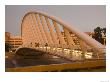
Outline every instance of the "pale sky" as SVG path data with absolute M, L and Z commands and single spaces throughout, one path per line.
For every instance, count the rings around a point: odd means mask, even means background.
M 53 15 L 57 17 L 59 17 L 64 21 L 65 21 L 70 24 L 84 32 L 88 32 L 92 31 L 98 26 L 102 27 L 102 28 L 106 27 L 106 6 L 104 5 L 85 5 L 87 6 L 81 5 L 72 5 L 66 6 L 67 5 L 60 6 L 55 5 L 57 6 L 50 5 L 50 6 L 43 5 L 39 5 L 35 6 L 37 5 L 32 6 L 24 5 L 26 6 L 22 5 L 6 5 L 5 8 L 5 31 L 8 32 L 12 33 L 12 35 L 20 35 L 21 31 L 21 22 L 23 17 L 27 12 L 32 11 L 43 11 L 51 15 Z

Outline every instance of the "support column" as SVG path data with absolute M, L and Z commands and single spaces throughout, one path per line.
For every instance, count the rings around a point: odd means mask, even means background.
M 25 20 L 23 20 L 22 25 L 22 30 L 21 28 L 22 36 L 22 42 L 23 44 L 21 45 L 26 45 L 26 40 L 25 36 L 26 32 L 24 30 L 26 29 Z
M 42 18 L 44 17 L 40 15 L 40 17 L 42 24 L 44 28 L 44 31 L 48 41 L 48 44 L 51 45 L 53 44 L 52 38 L 51 38 L 49 29 L 48 28 L 44 18 Z
M 35 42 L 34 43 L 34 48 L 37 43 L 39 44 L 43 44 L 42 43 L 40 40 L 39 35 L 37 31 L 36 26 L 34 22 L 34 20 L 32 16 L 32 15 L 29 16 L 31 17 L 30 20 L 33 32 L 35 39 L 34 37 Z
M 58 35 L 61 47 L 64 48 L 66 44 L 65 40 L 63 39 L 65 38 L 63 38 L 58 25 L 54 20 L 53 22 L 54 26 L 56 30 L 57 35 Z
M 25 35 L 27 34 L 27 31 L 25 31 L 27 28 L 26 19 L 24 20 L 23 21 L 22 31 L 21 29 L 22 33 L 22 37 L 23 45 L 27 45 L 27 44 L 28 41 L 26 37 L 29 37 Z M 26 41 L 27 41 L 27 42 L 26 43 Z
M 37 21 L 36 17 L 33 13 L 31 16 L 32 16 L 34 24 L 35 24 L 36 29 L 34 30 L 36 30 L 41 44 L 39 44 L 44 46 L 44 42 L 43 37 L 40 31 Z
M 75 44 L 73 41 L 71 36 L 67 28 L 64 28 L 64 33 L 67 39 L 67 43 L 68 43 L 70 49 L 73 49 L 73 47 Z
M 39 18 L 39 16 L 40 15 L 36 14 L 36 17 L 40 31 L 43 37 L 44 42 L 44 46 L 47 42 L 48 43 L 46 36 L 44 32 L 44 30 L 42 26 L 41 22 Z
M 58 45 L 59 45 L 59 43 L 57 39 L 56 33 L 54 31 L 53 27 L 50 23 L 49 19 L 46 17 L 45 16 L 46 23 L 47 21 L 48 28 L 49 28 L 52 39 L 53 42 L 55 46 Z
M 34 47 L 35 40 L 36 40 L 34 31 L 33 26 L 31 19 L 31 16 L 29 14 L 28 18 L 27 22 L 28 20 L 28 24 L 29 28 L 28 29 L 30 34 L 27 35 L 31 36 L 27 39 L 30 39 L 29 45 L 30 47 Z
M 31 15 L 29 15 L 30 17 L 29 22 L 30 28 L 32 35 L 31 33 L 32 42 L 31 40 L 32 44 L 33 48 L 35 43 L 37 39 L 37 38 L 34 31 L 35 31 L 34 28 L 34 24 L 32 23 L 32 19 Z
M 25 27 L 22 33 L 24 35 L 23 39 L 25 39 L 25 42 L 23 42 L 27 45 L 29 45 L 29 44 L 31 41 L 31 36 L 29 35 L 31 35 L 29 22 L 29 16 L 25 18 L 25 25 L 26 29 Z

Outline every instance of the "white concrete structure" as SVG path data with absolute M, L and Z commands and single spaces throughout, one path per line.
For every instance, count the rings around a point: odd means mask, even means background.
M 87 52 L 86 45 L 87 47 L 87 45 L 91 47 L 91 49 L 95 50 L 95 52 L 105 53 L 105 46 L 101 44 L 89 36 L 79 30 L 73 26 L 69 24 L 68 24 L 60 19 L 56 17 L 55 17 L 43 12 L 30 12 L 28 13 L 23 17 L 21 29 L 21 33 L 23 42 L 23 46 L 35 45 L 35 43 L 39 43 L 41 45 L 38 45 L 42 48 L 46 46 L 48 46 L 54 48 L 54 47 L 57 48 L 67 49 L 67 48 L 71 50 L 76 48 L 75 47 L 76 45 L 75 46 L 74 42 L 71 37 L 69 32 L 75 33 L 75 35 L 79 38 L 81 42 L 80 41 L 81 46 L 80 48 L 84 54 L 85 53 Z M 67 41 L 64 41 L 66 40 L 62 37 L 61 30 L 59 29 L 60 27 L 61 25 L 63 28 L 63 30 L 67 39 Z

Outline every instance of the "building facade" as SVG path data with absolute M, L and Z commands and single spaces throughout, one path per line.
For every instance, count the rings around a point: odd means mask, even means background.
M 22 40 L 21 36 L 12 36 L 11 33 L 7 32 L 5 32 L 5 43 L 9 43 L 12 47 L 12 50 L 16 50 L 21 44 L 22 46 Z

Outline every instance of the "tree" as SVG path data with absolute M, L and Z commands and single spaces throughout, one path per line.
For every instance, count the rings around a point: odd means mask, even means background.
M 106 28 L 104 28 L 103 27 L 102 32 L 103 44 L 106 45 Z
M 102 28 L 98 27 L 94 29 L 94 33 L 93 38 L 102 44 L 103 44 L 102 32 Z
M 102 31 L 106 37 L 106 28 L 103 28 Z
M 8 51 L 12 48 L 11 44 L 7 43 L 5 43 L 5 52 L 10 52 Z

